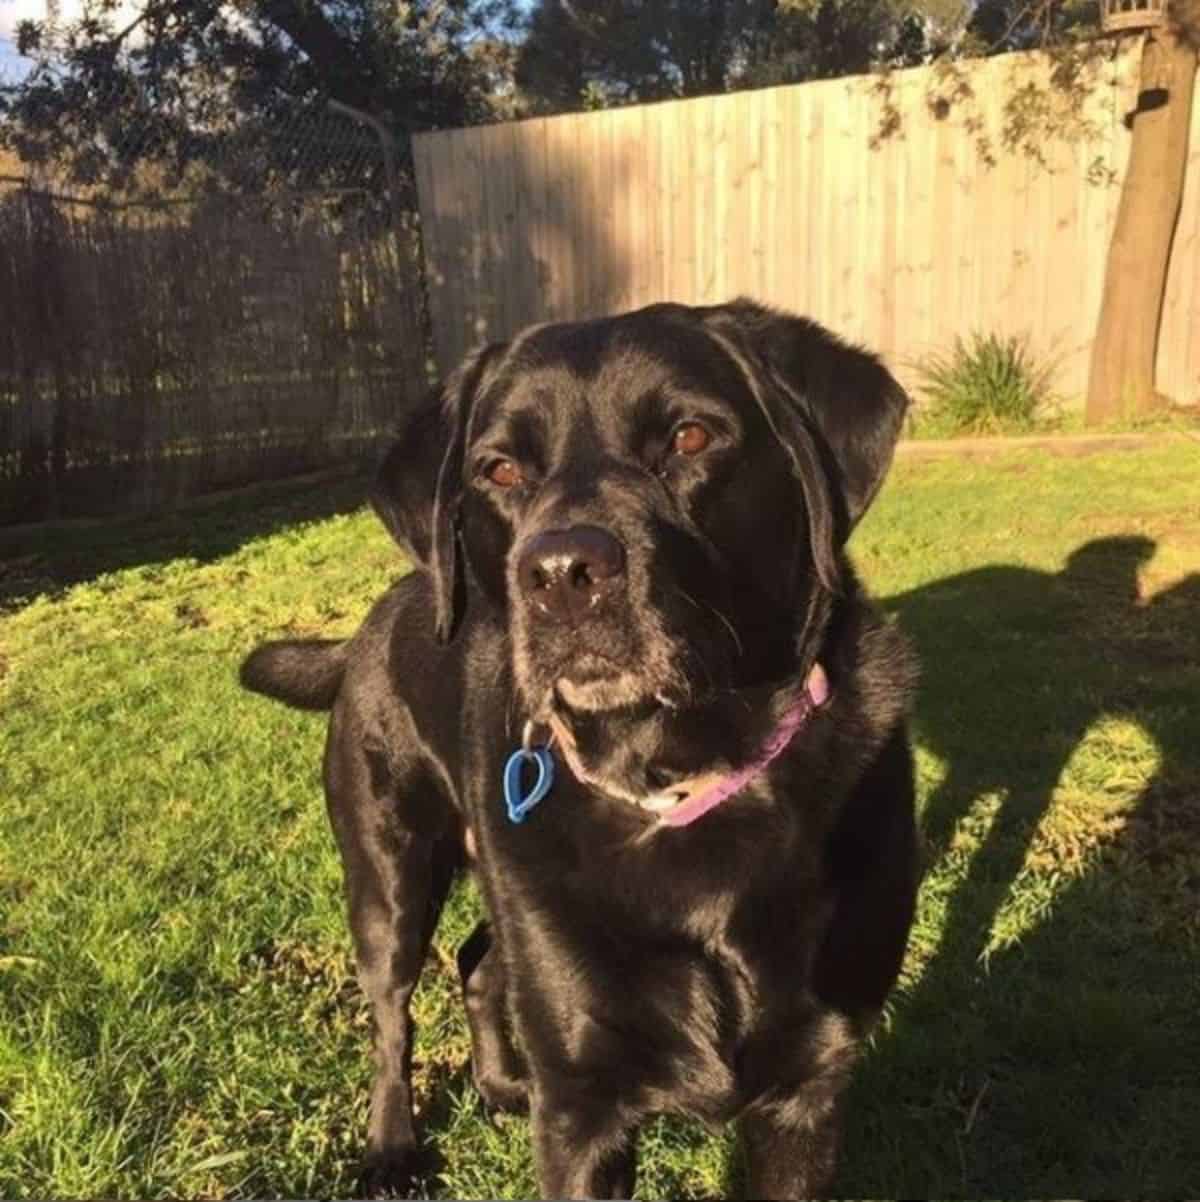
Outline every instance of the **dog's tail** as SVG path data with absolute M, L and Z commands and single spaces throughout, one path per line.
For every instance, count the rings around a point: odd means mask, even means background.
M 326 710 L 331 708 L 337 696 L 343 676 L 347 657 L 348 643 L 328 640 L 273 641 L 258 647 L 242 663 L 239 676 L 242 686 L 302 709 Z

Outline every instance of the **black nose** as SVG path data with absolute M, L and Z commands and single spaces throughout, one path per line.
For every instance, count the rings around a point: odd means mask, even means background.
M 521 592 L 537 612 L 553 620 L 577 622 L 583 620 L 620 581 L 625 567 L 625 548 L 611 533 L 597 526 L 577 525 L 564 530 L 547 530 L 535 536 L 525 548 L 518 566 L 518 579 Z

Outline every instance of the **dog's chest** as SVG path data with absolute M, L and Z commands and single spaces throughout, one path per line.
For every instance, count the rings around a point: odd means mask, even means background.
M 678 1111 L 711 1121 L 728 1120 L 768 1086 L 760 1049 L 786 1044 L 788 1027 L 799 1040 L 808 1022 L 808 925 L 799 913 L 787 929 L 758 932 L 761 938 L 747 939 L 721 896 L 699 903 L 678 889 L 641 901 L 640 914 L 617 899 L 592 896 L 588 905 L 566 890 L 502 921 L 515 959 L 514 1021 L 534 1061 L 554 1065 L 575 1078 L 605 1080 L 621 1102 L 647 1112 Z

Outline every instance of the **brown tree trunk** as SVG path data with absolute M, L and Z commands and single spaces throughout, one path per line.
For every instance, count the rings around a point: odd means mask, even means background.
M 1091 425 L 1152 408 L 1160 399 L 1155 388 L 1155 360 L 1171 245 L 1180 208 L 1187 158 L 1197 54 L 1194 24 L 1190 30 L 1168 25 L 1149 34 L 1144 44 L 1137 107 L 1132 116 L 1131 151 L 1108 256 L 1101 308 L 1092 350 L 1085 419 Z

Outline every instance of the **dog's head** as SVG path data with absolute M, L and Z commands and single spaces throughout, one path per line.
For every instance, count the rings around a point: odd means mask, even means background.
M 682 709 L 716 693 L 781 679 L 800 665 L 806 617 L 819 597 L 837 592 L 841 546 L 875 495 L 890 461 L 908 399 L 877 359 L 838 340 L 813 323 L 739 301 L 711 308 L 659 305 L 614 318 L 530 328 L 513 341 L 478 350 L 449 380 L 439 404 L 420 412 L 384 461 L 373 500 L 380 517 L 434 581 L 438 637 L 452 639 L 469 595 L 493 609 L 510 630 L 516 680 L 529 716 L 545 716 L 554 706 L 585 716 L 651 706 Z

